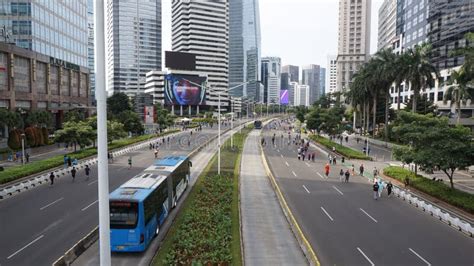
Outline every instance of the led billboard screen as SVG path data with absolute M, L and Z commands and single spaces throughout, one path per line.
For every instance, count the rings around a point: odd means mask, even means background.
M 175 70 L 190 70 L 192 71 L 196 69 L 196 55 L 191 53 L 175 52 L 170 51 L 166 51 L 165 54 L 165 67 Z
M 189 75 L 169 74 L 165 76 L 164 96 L 165 98 L 165 104 L 170 105 L 193 105 L 193 106 L 205 104 L 205 95 L 206 77 L 202 77 L 194 75 Z
M 289 103 L 289 97 L 288 90 L 280 90 L 280 104 L 283 105 L 288 105 Z

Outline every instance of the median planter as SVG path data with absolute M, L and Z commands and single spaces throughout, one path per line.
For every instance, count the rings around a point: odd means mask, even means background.
M 312 135 L 311 134 L 310 139 L 322 145 L 331 150 L 334 146 L 336 151 L 336 152 L 344 156 L 349 159 L 371 160 L 371 157 L 367 156 L 363 153 L 359 151 L 350 148 L 336 143 L 330 140 L 320 136 L 316 135 Z
M 221 150 L 221 174 L 217 175 L 217 160 L 215 155 L 199 177 L 179 211 L 173 224 L 167 234 L 153 261 L 152 265 L 242 265 L 240 245 L 240 229 L 238 195 L 238 183 L 241 152 L 243 148 L 244 141 L 251 129 L 247 128 L 240 133 L 234 134 L 234 147 L 230 148 L 230 140 L 226 141 Z
M 457 207 L 469 213 L 474 214 L 474 195 L 455 189 L 451 189 L 448 185 L 441 182 L 431 180 L 422 176 L 418 175 L 408 170 L 398 166 L 391 166 L 384 169 L 383 172 L 386 176 L 396 179 L 404 183 L 406 177 L 410 178 L 409 179 L 409 186 L 414 188 L 440 200 Z

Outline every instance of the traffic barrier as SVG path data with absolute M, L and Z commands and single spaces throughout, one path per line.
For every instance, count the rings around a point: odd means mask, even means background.
M 442 213 L 440 218 L 441 218 L 442 221 L 446 222 L 450 225 L 451 225 L 451 221 L 450 218 L 451 218 L 449 214 L 447 213 Z
M 433 209 L 433 216 L 441 220 L 442 218 L 443 213 L 439 208 L 433 207 L 434 211 Z

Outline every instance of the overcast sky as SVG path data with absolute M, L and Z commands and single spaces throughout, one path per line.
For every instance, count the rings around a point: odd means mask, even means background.
M 328 55 L 337 53 L 338 15 L 338 4 L 339 0 L 259 0 L 260 8 L 260 16 L 262 44 L 262 56 L 276 56 L 281 57 L 283 65 L 290 64 L 301 66 L 311 64 L 316 64 L 326 67 Z M 163 50 L 171 50 L 171 0 L 163 0 L 162 4 L 163 22 Z M 384 0 L 372 0 L 371 33 L 371 52 L 375 53 L 377 39 L 378 9 Z

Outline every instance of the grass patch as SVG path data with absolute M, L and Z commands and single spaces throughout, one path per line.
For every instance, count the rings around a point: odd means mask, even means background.
M 385 175 L 403 182 L 408 175 L 409 178 L 410 186 L 438 199 L 448 203 L 466 211 L 474 215 L 474 195 L 466 192 L 455 189 L 452 189 L 447 185 L 442 182 L 437 182 L 414 173 L 408 170 L 398 166 L 391 166 L 384 169 L 383 171 Z
M 359 151 L 350 148 L 336 143 L 326 138 L 316 135 L 311 135 L 310 138 L 311 139 L 316 142 L 332 150 L 333 147 L 335 147 L 337 153 L 341 154 L 346 157 L 350 159 L 352 159 L 371 160 L 371 157 L 367 156 L 363 153 Z
M 240 174 L 240 160 L 244 142 L 251 128 L 249 127 L 234 135 L 234 148 L 230 148 L 230 139 L 225 142 L 221 150 L 221 174 L 217 175 L 217 155 L 214 156 L 199 177 L 182 207 L 164 240 L 153 261 L 152 265 L 242 265 L 240 237 L 239 198 L 238 181 Z
M 27 176 L 39 173 L 47 170 L 53 168 L 63 165 L 64 161 L 64 155 L 58 155 L 43 160 L 31 162 L 25 165 L 21 165 L 5 168 L 5 170 L 0 173 L 0 184 L 3 184 Z M 109 150 L 111 150 L 127 146 L 136 143 L 147 140 L 155 136 L 149 135 L 142 135 L 134 137 L 125 139 L 117 140 L 113 142 L 108 145 Z M 97 148 L 85 148 L 87 149 L 80 150 L 76 152 L 68 153 L 71 158 L 83 159 L 97 154 Z M 162 136 L 170 134 L 180 130 L 172 130 L 157 136 Z

